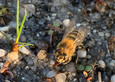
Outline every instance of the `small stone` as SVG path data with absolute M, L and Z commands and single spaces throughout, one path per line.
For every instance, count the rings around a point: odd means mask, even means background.
M 2 49 L 0 49 L 0 57 L 6 56 L 4 55 L 8 52 L 6 50 Z
M 47 75 L 45 75 L 49 78 L 55 77 L 56 76 L 56 72 L 53 70 L 54 71 L 49 71 Z
M 106 38 L 110 37 L 110 33 L 105 33 L 105 37 L 108 37 Z
M 103 68 L 105 68 L 106 65 L 104 61 L 103 60 L 99 60 L 99 62 L 98 62 L 100 67 Z
M 32 4 L 24 4 L 23 6 L 26 8 L 27 12 L 28 13 L 26 19 L 27 17 L 27 19 L 35 13 L 35 6 Z M 22 19 L 25 14 L 24 8 L 22 7 L 20 7 L 20 15 Z
M 63 25 L 67 27 L 69 26 L 70 20 L 71 19 L 66 19 L 63 21 Z
M 98 35 L 102 37 L 104 36 L 104 33 L 103 32 L 99 32 Z
M 52 19 L 48 16 L 47 15 L 47 20 L 51 21 L 50 20 Z
M 17 61 L 15 62 L 19 61 L 18 57 L 19 59 L 18 52 L 11 52 L 9 53 L 8 53 L 7 57 L 7 61 L 11 63 Z
M 87 58 L 90 59 L 91 57 L 91 55 L 87 55 Z
M 0 31 L 8 31 L 10 27 L 11 26 L 3 26 L 5 27 L 0 27 Z
M 50 62 L 50 65 L 54 65 L 55 63 L 54 59 L 53 61 L 52 59 Z
M 0 68 L 2 68 L 4 64 L 2 63 L 0 63 Z
M 85 58 L 87 54 L 86 50 L 78 50 L 77 53 L 79 58 Z
M 65 82 L 66 78 L 66 74 L 64 73 L 60 73 L 58 74 L 57 74 L 55 78 L 56 80 L 56 82 Z
M 30 51 L 25 47 L 23 47 L 19 49 L 19 52 L 24 53 L 22 54 L 29 55 L 30 53 Z
M 99 13 L 94 13 L 92 14 L 93 13 L 89 14 L 91 18 L 92 23 L 94 21 L 95 21 L 99 20 L 101 16 Z
M 6 80 L 4 81 L 6 82 L 10 82 L 12 81 Z
M 76 70 L 75 66 L 73 62 L 72 62 L 66 65 L 66 67 L 67 71 L 73 73 L 77 72 L 76 71 Z
M 42 59 L 41 60 L 46 58 L 47 54 L 46 55 L 46 50 L 40 50 L 37 55 L 38 59 Z
M 94 35 L 97 31 L 98 30 L 93 30 Z
M 53 17 L 57 17 L 55 16 L 58 14 L 54 13 L 52 15 Z
M 111 82 L 115 82 L 115 76 L 114 74 L 111 78 Z
M 115 60 L 111 60 L 110 63 L 111 66 L 115 66 Z
M 82 24 L 79 23 L 77 23 L 76 26 L 78 27 Z

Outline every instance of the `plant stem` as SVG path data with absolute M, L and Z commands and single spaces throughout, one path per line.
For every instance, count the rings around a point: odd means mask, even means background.
M 19 0 L 17 0 L 17 8 L 16 21 L 16 25 L 17 23 L 16 30 L 17 35 L 18 37 L 19 29 Z M 16 43 L 18 42 L 17 40 Z

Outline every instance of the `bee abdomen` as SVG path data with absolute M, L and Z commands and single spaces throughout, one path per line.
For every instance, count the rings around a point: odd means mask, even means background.
M 70 33 L 69 33 L 67 37 L 68 38 L 74 40 L 78 37 L 78 31 L 74 31 Z

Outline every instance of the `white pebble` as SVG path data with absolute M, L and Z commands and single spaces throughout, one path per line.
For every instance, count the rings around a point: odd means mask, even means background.
M 46 58 L 46 51 L 44 50 L 40 50 L 37 55 L 38 59 L 42 59 L 41 60 Z
M 25 47 L 23 47 L 19 49 L 19 52 L 24 53 L 22 54 L 29 55 L 30 53 L 30 51 Z
M 78 50 L 77 53 L 79 58 L 85 58 L 87 54 L 86 50 Z
M 79 23 L 77 23 L 76 26 L 78 27 L 82 24 Z
M 71 19 L 66 19 L 63 21 L 63 25 L 67 27 L 69 26 L 70 20 Z
M 115 82 L 115 76 L 114 74 L 111 78 L 111 82 Z
M 98 62 L 100 67 L 102 68 L 106 68 L 104 67 L 106 66 L 104 61 L 103 60 L 99 60 L 99 62 Z
M 56 76 L 56 72 L 53 70 L 54 71 L 49 71 L 47 75 L 45 75 L 49 78 L 55 77 Z
M 111 66 L 115 66 L 115 60 L 111 60 L 110 64 Z
M 56 82 L 65 82 L 66 78 L 66 74 L 64 73 L 60 73 L 58 74 L 57 74 L 55 78 L 56 80 Z
M 0 57 L 6 56 L 4 55 L 8 52 L 6 50 L 2 49 L 0 49 Z

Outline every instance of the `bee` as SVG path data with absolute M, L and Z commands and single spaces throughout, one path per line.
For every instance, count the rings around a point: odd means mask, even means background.
M 80 45 L 82 45 L 82 43 L 84 39 L 88 34 L 89 33 L 89 29 L 85 27 L 81 27 L 83 28 L 76 29 L 75 25 L 75 21 L 71 21 L 67 29 L 69 30 L 65 31 L 65 33 L 63 39 L 62 39 L 60 43 L 59 41 L 59 45 L 58 43 L 57 48 L 55 52 L 56 61 L 58 65 L 60 64 L 64 64 L 64 65 L 70 62 L 71 59 L 76 50 L 76 47 Z M 70 30 L 71 29 L 73 30 Z

